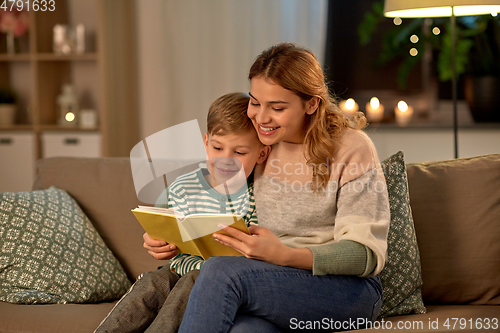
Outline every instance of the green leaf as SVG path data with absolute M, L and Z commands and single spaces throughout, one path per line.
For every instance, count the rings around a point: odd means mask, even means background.
M 384 19 L 383 12 L 383 1 L 378 1 L 373 4 L 372 10 L 366 13 L 363 20 L 358 27 L 358 33 L 359 41 L 361 45 L 365 45 L 369 43 L 373 34 L 376 30 L 381 21 Z
M 376 17 L 373 13 L 369 12 L 367 14 L 366 12 L 364 19 L 360 25 L 359 24 L 358 31 L 359 41 L 361 45 L 365 45 L 369 43 L 371 39 L 371 37 L 373 33 L 376 29 L 380 21 L 378 17 Z
M 443 42 L 441 51 L 438 57 L 438 67 L 439 79 L 442 81 L 452 80 L 453 76 L 453 65 L 452 58 L 453 60 L 452 44 L 451 25 L 448 25 L 448 28 L 443 38 Z M 469 39 L 461 39 L 457 37 L 456 40 L 456 50 L 455 54 L 456 70 L 457 77 L 466 72 L 466 67 L 469 62 L 469 52 L 474 43 Z M 456 32 L 457 36 L 460 36 L 460 31 L 457 26 Z

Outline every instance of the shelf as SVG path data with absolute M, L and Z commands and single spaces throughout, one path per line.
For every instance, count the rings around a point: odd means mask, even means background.
M 47 53 L 40 53 L 34 55 L 34 59 L 38 60 L 39 61 L 94 61 L 98 59 L 98 57 L 97 53 L 72 54 L 65 55 L 61 54 Z
M 21 62 L 30 61 L 31 59 L 31 54 L 27 53 L 22 53 L 16 54 L 10 55 L 12 54 L 8 54 L 2 53 L 4 54 L 0 54 L 0 62 L 13 62 L 17 61 Z
M 41 132 L 45 131 L 64 132 L 99 132 L 99 128 L 91 128 L 91 129 L 76 127 L 67 127 L 56 125 L 40 125 L 36 128 Z M 0 126 L 0 131 L 35 131 L 35 125 L 23 124 L 16 124 L 9 126 Z
M 96 53 L 72 54 L 63 55 L 65 54 L 44 53 L 32 54 L 28 53 L 11 54 L 0 54 L 0 62 L 27 62 L 32 60 L 39 61 L 96 61 L 98 58 L 98 54 Z
M 453 123 L 434 122 L 430 121 L 428 122 L 411 122 L 406 126 L 399 126 L 396 122 L 388 123 L 377 123 L 369 124 L 365 129 L 372 130 L 378 130 L 382 131 L 389 130 L 414 130 L 453 129 Z M 496 122 L 497 123 L 491 122 L 489 123 L 486 122 L 482 123 L 459 123 L 458 130 L 471 129 L 500 129 L 500 123 Z
M 76 156 L 85 157 L 108 156 L 128 156 L 132 148 L 139 140 L 137 101 L 136 53 L 134 36 L 135 30 L 135 0 L 57 0 L 57 9 L 53 12 L 30 12 L 30 24 L 29 33 L 19 41 L 19 53 L 7 55 L 5 39 L 0 33 L 0 87 L 9 87 L 16 92 L 18 98 L 17 105 L 16 124 L 0 127 L 0 192 L 30 190 L 34 173 L 34 160 L 50 156 Z M 98 121 L 97 128 L 88 129 L 58 125 L 59 108 L 57 100 L 65 84 L 72 84 L 78 96 L 79 109 L 95 109 Z M 85 26 L 85 54 L 53 54 L 53 28 L 55 24 L 73 25 L 79 22 Z M 19 156 L 27 157 L 20 162 Z M 9 187 L 10 183 L 17 187 Z
M 32 131 L 34 127 L 33 126 L 33 125 L 24 124 L 20 124 L 18 125 L 4 126 L 0 126 L 0 130 L 3 131 Z
M 37 159 L 43 157 L 44 145 L 40 138 L 46 132 L 75 132 L 82 134 L 98 133 L 104 138 L 100 141 L 102 156 L 128 156 L 130 149 L 138 142 L 135 44 L 134 36 L 135 28 L 135 0 L 58 0 L 56 12 L 30 12 L 30 25 L 29 32 L 19 40 L 19 54 L 6 54 L 5 40 L 0 33 L 0 87 L 8 87 L 16 92 L 18 99 L 15 125 L 0 127 L 0 133 L 12 131 L 18 132 L 25 131 L 33 133 L 35 140 L 34 152 Z M 78 98 L 80 109 L 93 109 L 96 113 L 99 126 L 93 129 L 60 126 L 57 121 L 59 111 L 58 98 L 65 84 L 72 84 Z M 53 29 L 56 24 L 65 24 L 71 26 L 82 23 L 85 27 L 85 53 L 77 54 L 54 54 L 53 49 Z
M 75 127 L 64 126 L 54 125 L 40 125 L 40 131 L 46 131 L 75 132 L 99 132 L 99 128 L 94 128 L 90 129 Z

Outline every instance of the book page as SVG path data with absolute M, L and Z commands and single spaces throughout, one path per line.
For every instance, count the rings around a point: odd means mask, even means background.
M 243 221 L 240 216 L 234 215 L 190 215 L 183 221 L 179 221 L 179 222 L 185 230 L 189 238 L 183 238 L 183 241 L 186 241 L 199 238 L 222 230 L 218 226 L 219 224 L 232 225 L 240 220 L 247 231 L 247 229 Z M 241 222 L 240 227 L 241 229 Z
M 135 210 L 149 212 L 161 214 L 172 215 L 181 217 L 185 217 L 184 216 L 181 212 L 178 212 L 171 208 L 154 207 L 150 206 L 143 206 L 139 205 L 138 208 L 134 209 Z
M 148 212 L 137 210 L 132 210 L 132 211 L 142 226 L 144 230 L 148 233 L 151 238 L 165 241 L 170 244 L 174 244 L 178 247 L 180 252 L 201 256 L 201 253 L 193 242 L 184 242 L 182 233 L 186 239 L 190 236 L 186 234 L 184 228 L 179 229 L 177 217 L 173 215 L 168 215 Z

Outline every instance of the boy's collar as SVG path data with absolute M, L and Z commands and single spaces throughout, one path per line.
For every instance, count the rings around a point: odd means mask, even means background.
M 253 182 L 253 172 L 250 174 L 245 185 L 244 185 L 239 189 L 236 192 L 228 194 L 218 192 L 206 181 L 205 176 L 206 175 L 210 175 L 210 174 L 207 168 L 200 168 L 198 171 L 198 177 L 200 180 L 204 189 L 208 191 L 212 196 L 223 195 L 227 197 L 237 197 L 244 193 L 248 190 L 249 185 L 251 184 L 250 180 L 251 178 Z

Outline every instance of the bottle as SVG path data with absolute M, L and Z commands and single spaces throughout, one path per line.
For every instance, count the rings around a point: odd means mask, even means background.
M 57 103 L 59 107 L 59 113 L 58 124 L 62 126 L 68 126 L 72 127 L 77 125 L 78 113 L 78 100 L 72 84 L 64 84 L 63 87 L 62 92 L 57 98 Z

